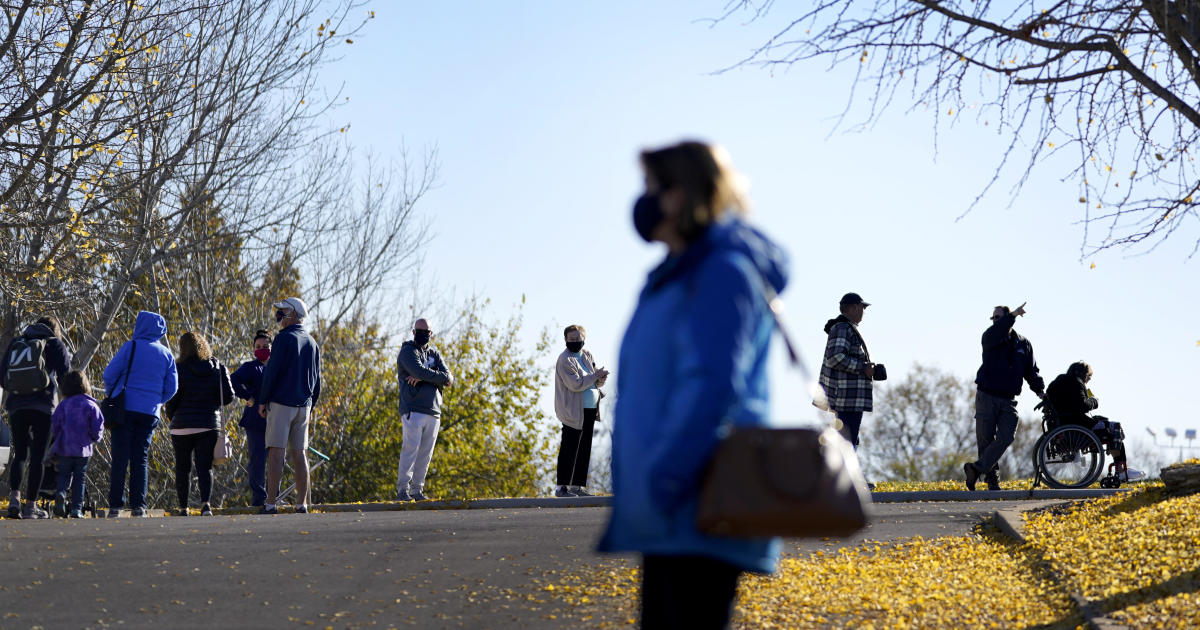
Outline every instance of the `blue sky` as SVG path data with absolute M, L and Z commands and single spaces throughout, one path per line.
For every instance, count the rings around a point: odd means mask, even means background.
M 374 5 L 376 18 L 326 73 L 350 100 L 333 116 L 350 124 L 350 141 L 385 158 L 408 148 L 438 147 L 441 185 L 424 199 L 421 210 L 433 225 L 423 274 L 460 294 L 472 292 L 491 298 L 498 318 L 524 299 L 528 335 L 576 322 L 588 327 L 588 346 L 602 363 L 615 370 L 620 339 L 645 274 L 663 255 L 662 249 L 642 243 L 630 227 L 629 208 L 641 187 L 637 150 L 688 137 L 722 143 L 751 184 L 752 219 L 792 254 L 792 283 L 784 295 L 789 326 L 811 364 L 818 361 L 825 342 L 821 329 L 845 291 L 858 291 L 871 303 L 862 328 L 875 360 L 888 364 L 891 379 L 901 379 L 915 360 L 973 378 L 980 358 L 979 339 L 994 305 L 1029 303 L 1017 329 L 1030 338 L 1047 382 L 1074 360 L 1088 360 L 1097 372 L 1092 384 L 1105 414 L 1146 439 L 1146 427 L 1200 428 L 1200 395 L 1194 385 L 1200 361 L 1194 262 L 1186 258 L 1200 232 L 1194 227 L 1148 256 L 1115 251 L 1080 261 L 1082 207 L 1065 162 L 1042 167 L 1011 206 L 1006 184 L 998 187 L 966 217 L 956 220 L 990 179 L 1007 138 L 969 112 L 934 143 L 933 114 L 901 101 L 867 131 L 844 134 L 835 123 L 846 102 L 853 68 L 808 64 L 770 71 L 746 67 L 715 75 L 769 36 L 786 9 L 777 6 L 774 21 L 744 24 L 736 18 L 712 28 L 701 20 L 721 13 L 723 2 L 473 2 Z M 777 350 L 772 371 L 774 414 L 782 419 L 816 419 Z M 1022 413 L 1031 413 L 1036 399 L 1027 392 L 1020 401 Z M 543 398 L 547 415 L 554 415 L 550 389 Z

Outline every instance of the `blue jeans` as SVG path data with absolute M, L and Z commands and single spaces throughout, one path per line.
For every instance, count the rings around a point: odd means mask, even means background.
M 111 431 L 111 469 L 109 499 L 109 509 L 118 509 L 126 506 L 125 487 L 127 469 L 129 474 L 129 508 L 134 509 L 144 508 L 147 489 L 148 450 L 153 433 L 159 421 L 156 416 L 126 410 L 123 425 Z
M 70 494 L 69 511 L 74 512 L 81 510 L 83 497 L 85 478 L 89 457 L 77 456 L 58 456 L 57 471 L 57 495 L 65 496 L 69 486 Z
M 245 431 L 248 460 L 247 471 L 252 498 L 251 506 L 264 506 L 266 495 L 266 477 L 265 473 L 266 469 L 267 453 L 265 443 L 265 428 L 257 429 L 246 427 Z

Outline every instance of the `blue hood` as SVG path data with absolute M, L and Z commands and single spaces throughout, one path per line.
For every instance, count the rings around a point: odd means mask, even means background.
M 675 278 L 692 270 L 714 252 L 732 250 L 745 254 L 764 280 L 777 294 L 782 292 L 787 283 L 789 261 L 786 252 L 762 233 L 739 218 L 729 218 L 711 226 L 703 236 L 687 248 L 681 255 L 669 257 L 650 273 L 646 288 L 647 292 L 653 292 Z
M 148 311 L 140 311 L 137 316 L 133 334 L 133 339 L 154 342 L 166 336 L 167 330 L 165 319 L 160 315 L 156 313 Z

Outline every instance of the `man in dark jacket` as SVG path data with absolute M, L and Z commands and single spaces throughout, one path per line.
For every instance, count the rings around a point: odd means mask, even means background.
M 0 361 L 0 385 L 6 392 L 5 406 L 12 432 L 12 464 L 10 468 L 10 483 L 11 493 L 8 511 L 9 518 L 47 518 L 48 514 L 35 505 L 44 470 L 43 460 L 51 433 L 51 417 L 55 404 L 57 380 L 70 371 L 70 356 L 62 341 L 58 323 L 53 317 L 44 317 L 24 329 L 22 336 L 12 339 Z M 24 506 L 21 505 L 20 486 L 28 462 L 28 479 Z
M 1051 382 L 1046 391 L 1046 399 L 1057 415 L 1060 424 L 1076 424 L 1087 427 L 1110 444 L 1109 449 L 1118 468 L 1117 474 L 1125 473 L 1125 481 L 1135 480 L 1145 476 L 1143 472 L 1128 467 L 1126 450 L 1123 444 L 1123 432 L 1120 423 L 1110 421 L 1102 416 L 1088 414 L 1099 407 L 1098 400 L 1087 386 L 1093 375 L 1092 367 L 1081 360 L 1070 365 L 1066 373 L 1060 375 Z
M 402 422 L 403 438 L 398 467 L 397 501 L 422 500 L 428 499 L 423 491 L 425 480 L 440 426 L 442 388 L 453 385 L 453 377 L 437 351 L 429 346 L 433 334 L 426 319 L 418 319 L 414 324 L 412 340 L 405 341 L 399 352 L 397 360 L 397 373 L 400 391 L 399 406 Z
M 982 334 L 982 364 L 977 374 L 976 424 L 978 460 L 964 464 L 967 489 L 974 491 L 979 475 L 985 475 L 989 490 L 999 490 L 998 461 L 1013 441 L 1018 421 L 1016 399 L 1022 389 L 1023 379 L 1040 398 L 1044 398 L 1044 384 L 1035 361 L 1031 343 L 1013 330 L 1016 317 L 1025 315 L 1024 303 L 1013 311 L 1006 306 L 996 306 L 991 317 L 993 324 Z
M 257 400 L 260 415 L 266 419 L 266 445 L 268 450 L 267 497 L 261 513 L 276 514 L 276 501 L 283 472 L 285 447 L 292 463 L 296 487 L 296 513 L 306 513 L 309 488 L 309 471 L 307 458 L 309 410 L 318 402 L 321 391 L 321 369 L 319 347 L 302 325 L 308 310 L 300 298 L 290 297 L 275 305 L 275 317 L 281 328 L 272 345 L 271 353 L 263 372 L 261 389 Z

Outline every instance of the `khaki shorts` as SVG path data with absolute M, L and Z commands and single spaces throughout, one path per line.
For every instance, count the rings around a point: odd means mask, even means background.
M 308 446 L 308 439 L 307 430 L 309 411 L 309 407 L 293 407 L 275 403 L 270 403 L 266 421 L 265 446 L 269 448 L 286 448 L 297 451 L 305 451 Z

